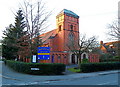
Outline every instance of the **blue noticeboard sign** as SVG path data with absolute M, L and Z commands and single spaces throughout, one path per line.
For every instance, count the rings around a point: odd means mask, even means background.
M 50 58 L 50 47 L 38 47 L 38 59 L 41 60 L 49 60 Z

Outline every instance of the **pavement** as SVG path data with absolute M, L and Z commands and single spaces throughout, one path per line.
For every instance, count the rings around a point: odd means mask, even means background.
M 66 67 L 66 70 L 64 73 L 66 75 L 73 74 L 77 74 L 74 72 L 70 72 L 72 71 L 67 70 L 69 68 L 79 67 L 79 65 L 75 64 L 71 65 L 67 65 Z
M 20 73 L 14 71 L 8 68 L 8 66 L 5 66 L 4 63 L 2 67 L 4 67 L 5 71 L 3 70 L 4 73 L 1 75 L 0 76 L 1 77 L 4 79 L 8 79 L 14 81 L 16 81 L 16 85 L 18 81 L 20 82 L 24 82 L 23 86 L 24 84 L 27 85 L 31 84 L 35 84 L 38 82 L 36 81 L 42 82 L 46 84 L 50 82 L 51 81 L 64 81 L 69 80 L 73 79 L 71 80 L 83 78 L 93 77 L 101 75 L 105 75 L 109 74 L 120 73 L 120 70 L 116 70 L 102 71 L 97 72 L 85 73 L 76 73 L 68 71 L 67 68 L 78 67 L 78 65 L 72 65 L 66 66 L 66 72 L 65 70 L 64 75 L 51 75 L 47 76 L 43 75 L 32 75 Z M 3 81 L 4 83 L 4 80 Z
M 71 65 L 67 65 L 66 68 L 68 68 L 79 67 L 79 65 L 77 64 L 73 64 Z
M 73 74 L 77 74 L 75 75 L 79 74 L 84 75 L 91 76 L 91 73 L 93 77 L 93 73 L 95 75 L 103 75 L 108 74 L 119 73 L 120 71 L 120 70 L 113 70 L 101 71 L 96 72 L 84 73 L 78 73 L 72 72 L 68 70 L 67 69 L 70 68 L 79 67 L 79 65 L 75 64 L 71 65 L 68 65 L 66 66 L 66 71 L 63 73 L 66 75 Z
M 72 72 L 68 70 L 67 69 L 70 68 L 79 67 L 79 65 L 75 64 L 74 65 L 70 65 L 66 66 L 66 70 L 64 73 L 66 75 L 75 75 L 81 78 L 85 77 L 89 77 L 101 75 L 104 75 L 116 73 L 120 73 L 120 70 L 114 70 L 100 71 L 96 72 L 84 73 L 78 73 Z

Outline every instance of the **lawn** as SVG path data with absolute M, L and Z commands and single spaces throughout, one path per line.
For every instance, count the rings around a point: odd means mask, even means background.
M 68 68 L 69 71 L 79 73 L 80 71 L 80 69 L 78 68 Z

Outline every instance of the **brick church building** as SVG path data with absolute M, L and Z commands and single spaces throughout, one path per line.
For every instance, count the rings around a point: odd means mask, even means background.
M 76 64 L 78 63 L 78 59 L 76 55 L 74 55 L 71 51 L 72 48 L 79 49 L 78 45 L 79 43 L 79 16 L 73 12 L 69 10 L 65 9 L 63 9 L 56 17 L 56 27 L 57 25 L 56 29 L 53 30 L 48 32 L 41 35 L 39 36 L 43 39 L 41 40 L 45 43 L 43 43 L 43 47 L 50 47 L 50 59 L 48 60 L 39 60 L 40 63 L 57 63 L 72 64 Z

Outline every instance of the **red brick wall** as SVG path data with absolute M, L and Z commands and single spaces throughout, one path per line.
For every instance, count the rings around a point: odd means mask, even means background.
M 69 33 L 71 32 L 70 29 L 70 25 L 73 25 L 73 31 L 74 35 L 75 47 L 78 48 L 79 34 L 79 19 L 77 18 L 72 17 L 68 16 L 65 14 L 60 14 L 58 15 L 57 15 L 56 20 L 57 30 L 58 28 L 57 32 L 56 30 L 57 34 L 54 38 L 50 39 L 49 46 L 50 48 L 51 46 L 50 60 L 42 61 L 39 62 L 43 63 L 47 62 L 45 63 L 52 63 L 52 55 L 54 55 L 54 63 L 61 63 L 68 64 L 69 59 L 68 54 L 63 52 L 64 51 L 68 51 L 71 49 L 68 49 L 67 44 L 69 43 L 68 40 Z M 61 25 L 61 31 L 59 31 L 59 28 Z M 60 56 L 60 59 L 57 57 Z M 59 21 L 59 17 L 61 18 Z M 65 57 L 66 55 L 66 59 Z
M 76 45 L 75 44 L 76 48 L 78 48 L 77 44 L 78 46 L 79 36 L 79 21 L 78 23 L 79 19 L 72 17 L 70 17 L 65 14 L 65 16 L 64 14 L 65 17 L 64 21 L 65 19 L 64 24 L 64 30 L 65 28 L 64 33 L 64 50 L 71 50 L 67 48 L 69 47 L 65 46 L 68 44 L 68 39 L 69 41 L 68 37 L 71 29 L 70 30 L 70 25 L 74 25 L 73 26 L 74 40 Z
M 89 54 L 89 62 L 99 62 L 99 59 L 100 55 L 98 54 Z
M 40 63 L 58 63 L 68 64 L 68 54 L 67 53 L 63 53 L 55 52 L 56 53 L 53 52 L 51 53 L 50 54 L 50 60 L 40 60 Z M 52 57 L 54 54 L 54 61 L 52 62 Z M 60 58 L 57 57 L 60 56 Z

